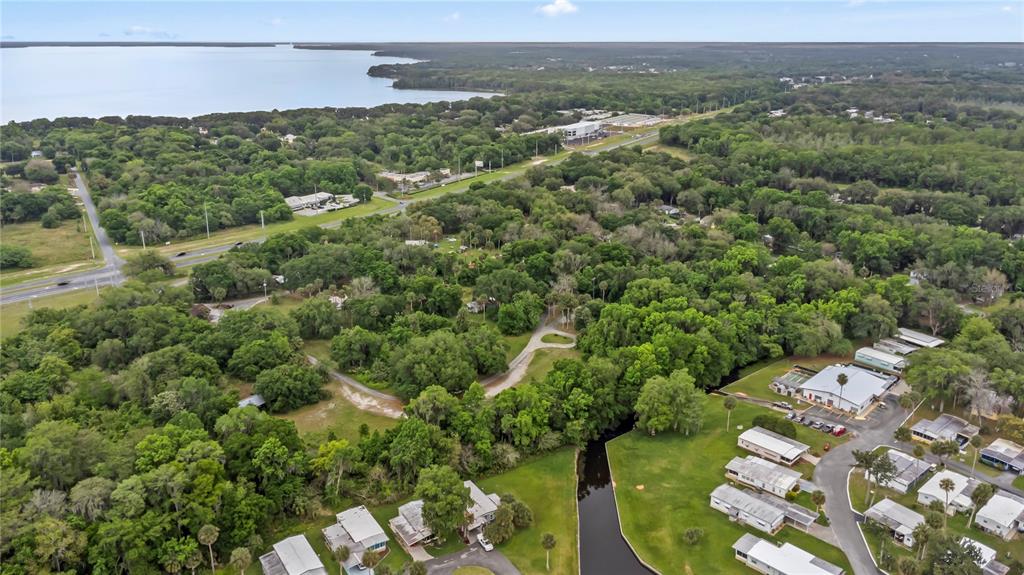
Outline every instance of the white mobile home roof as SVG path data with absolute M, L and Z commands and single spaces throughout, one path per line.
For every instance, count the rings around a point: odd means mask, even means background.
M 362 543 L 367 542 L 372 540 L 371 545 L 382 540 L 387 540 L 387 536 L 382 528 L 364 505 L 348 509 L 337 514 L 337 521 L 345 530 L 355 542 Z
M 726 503 L 731 507 L 741 510 L 753 517 L 761 520 L 770 525 L 774 525 L 785 518 L 785 511 L 768 501 L 763 500 L 753 496 L 750 492 L 738 489 L 727 484 L 722 484 L 715 488 L 711 495 L 714 498 Z
M 834 364 L 826 367 L 809 379 L 800 385 L 799 389 L 828 393 L 838 397 L 840 393 L 840 387 L 837 380 L 840 374 L 845 374 L 847 378 L 847 384 L 842 389 L 843 404 L 847 402 L 860 406 L 865 406 L 876 397 L 882 396 L 891 384 L 890 380 L 869 370 L 849 365 Z
M 924 516 L 892 500 L 886 498 L 876 503 L 865 512 L 865 516 L 883 524 L 897 532 L 906 535 L 912 534 L 914 528 L 925 521 Z
M 1021 518 L 1024 514 L 1024 498 L 1021 498 L 1000 489 L 977 513 L 978 517 L 983 517 L 1001 526 L 1012 527 L 1013 523 Z
M 956 439 L 957 434 L 961 434 L 970 437 L 979 433 L 979 428 L 958 417 L 944 413 L 939 415 L 935 420 L 922 419 L 912 426 L 911 431 L 925 435 L 935 439 L 942 439 L 949 440 Z
M 326 575 L 326 571 L 322 563 L 304 535 L 296 535 L 278 542 L 273 546 L 274 552 L 289 575 Z
M 940 501 L 946 501 L 946 493 L 940 486 L 940 482 L 947 478 L 953 481 L 955 487 L 949 493 L 949 503 L 965 508 L 973 506 L 968 494 L 965 493 L 971 485 L 971 480 L 964 476 L 947 469 L 939 472 L 934 475 L 919 489 L 918 493 L 928 495 Z
M 1012 463 L 1019 467 L 1024 466 L 1024 446 L 1021 446 L 1009 440 L 998 438 L 988 446 L 982 449 L 982 453 L 1006 463 Z
M 750 534 L 744 534 L 732 547 L 783 575 L 840 575 L 844 571 L 839 567 L 827 562 L 789 543 L 778 546 Z
M 809 446 L 760 427 L 754 427 L 743 432 L 739 437 L 741 439 L 768 451 L 775 453 L 781 457 L 788 460 L 794 459 L 798 457 L 803 453 L 809 450 Z
M 997 553 L 994 549 L 968 537 L 962 537 L 959 541 L 961 546 L 966 547 L 969 545 L 976 547 L 982 559 L 976 563 L 982 568 L 996 558 Z
M 867 357 L 897 366 L 904 364 L 906 360 L 902 357 L 888 352 L 870 347 L 862 347 L 857 350 L 856 355 Z
M 927 462 L 913 457 L 899 451 L 890 448 L 887 453 L 888 458 L 894 463 L 896 470 L 894 476 L 909 485 L 914 483 L 923 475 L 928 472 L 931 467 Z
M 898 328 L 897 338 L 920 347 L 933 348 L 943 345 L 946 341 L 941 338 L 905 328 Z
M 753 455 L 749 455 L 745 458 L 735 457 L 726 465 L 726 469 L 741 475 L 747 476 L 785 491 L 789 491 L 796 482 L 802 477 L 801 473 Z
M 875 345 L 875 348 L 901 355 L 908 355 L 921 348 L 897 339 L 889 338 L 879 340 Z

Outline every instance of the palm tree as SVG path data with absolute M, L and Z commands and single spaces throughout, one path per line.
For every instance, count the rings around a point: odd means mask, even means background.
M 836 381 L 839 386 L 839 401 L 837 407 L 842 411 L 843 409 L 842 404 L 843 394 L 845 386 L 848 382 L 848 376 L 844 373 L 840 373 L 837 377 Z
M 230 557 L 230 564 L 235 567 L 240 575 L 245 571 L 251 563 L 252 560 L 250 551 L 244 547 L 238 547 L 233 550 Z
M 736 407 L 737 403 L 736 399 L 732 396 L 728 396 L 724 399 L 723 406 L 727 413 L 727 421 L 726 430 L 728 430 L 730 426 L 731 418 L 731 411 Z
M 219 534 L 219 530 L 216 526 L 209 524 L 205 524 L 199 530 L 197 536 L 198 541 L 202 544 L 207 546 L 209 551 L 211 569 L 211 573 L 216 571 L 215 570 L 214 554 L 213 556 L 212 546 L 218 538 Z
M 919 560 L 923 559 L 924 553 L 933 533 L 932 528 L 926 523 L 920 523 L 913 529 L 912 536 L 914 544 L 913 545 L 918 552 L 918 558 Z
M 811 498 L 812 502 L 816 505 L 816 510 L 820 512 L 822 507 L 826 501 L 826 497 L 824 492 L 820 490 L 816 490 L 811 493 Z
M 371 570 L 379 564 L 383 557 L 378 551 L 372 550 L 368 550 L 364 552 L 361 563 L 367 568 Z
M 195 549 L 184 562 L 185 567 L 190 569 L 192 575 L 196 575 L 195 574 L 196 569 L 202 561 L 201 552 L 197 549 Z
M 944 491 L 945 497 L 945 504 L 943 518 L 943 529 L 946 529 L 947 525 L 948 508 L 949 504 L 949 494 L 955 487 L 954 481 L 950 478 L 946 477 L 939 481 L 939 487 Z
M 336 559 L 339 563 L 340 572 L 343 573 L 345 572 L 344 563 L 350 558 L 351 552 L 348 546 L 343 545 L 334 550 L 334 555 Z
M 974 453 L 974 457 L 972 465 L 972 477 L 975 477 L 975 469 L 979 454 L 979 449 L 982 442 L 980 435 L 976 435 L 970 438 L 970 444 L 973 448 Z
M 547 532 L 543 534 L 541 543 L 546 552 L 546 570 L 550 572 L 550 552 L 556 545 L 557 541 L 553 533 Z
M 986 482 L 983 482 L 972 492 L 970 497 L 973 505 L 970 518 L 967 525 L 971 526 L 973 523 L 976 511 L 987 503 L 995 493 L 996 489 L 994 485 Z

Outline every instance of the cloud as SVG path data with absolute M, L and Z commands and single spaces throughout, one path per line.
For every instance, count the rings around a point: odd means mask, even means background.
M 273 27 L 279 27 L 283 25 L 286 21 L 283 17 L 275 17 L 265 21 L 265 23 Z
M 1010 5 L 1005 5 L 1000 9 L 1004 12 L 1013 12 L 1014 10 L 1014 6 Z
M 569 0 L 553 0 L 552 2 L 538 7 L 537 10 L 547 16 L 552 17 L 574 13 L 578 11 L 578 7 Z
M 124 35 L 129 37 L 134 36 L 140 36 L 161 39 L 172 39 L 177 37 L 177 35 L 169 32 L 145 26 L 137 25 L 133 25 L 124 30 Z
M 461 20 L 461 12 L 455 11 L 443 17 L 442 20 L 445 22 L 457 22 Z

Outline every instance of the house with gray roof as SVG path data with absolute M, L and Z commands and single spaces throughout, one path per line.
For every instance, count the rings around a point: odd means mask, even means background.
M 270 552 L 259 558 L 263 575 L 327 575 L 327 571 L 305 536 L 300 534 L 285 539 L 275 544 Z
M 1024 474 L 1024 447 L 1014 442 L 1000 438 L 995 440 L 988 446 L 982 449 L 980 453 L 980 460 L 984 463 L 988 465 L 1019 474 Z
M 932 469 L 932 465 L 922 460 L 913 457 L 895 449 L 889 449 L 886 454 L 893 463 L 896 471 L 892 479 L 879 483 L 883 487 L 892 489 L 902 494 L 906 494 L 923 479 L 926 474 Z
M 785 512 L 777 506 L 753 496 L 751 492 L 738 489 L 727 484 L 723 484 L 715 488 L 710 497 L 710 506 L 715 509 L 729 516 L 731 520 L 747 525 L 768 533 L 775 533 L 782 527 L 785 519 Z
M 982 575 L 1006 575 L 1010 572 L 1008 566 L 996 560 L 997 554 L 996 550 L 975 540 L 968 537 L 961 537 L 959 541 L 960 545 L 964 547 L 973 547 L 978 551 L 980 558 L 976 563 L 982 570 Z
M 732 547 L 734 551 L 735 558 L 754 570 L 767 575 L 843 575 L 844 570 L 839 567 L 813 555 L 794 545 L 787 543 L 778 546 L 749 533 L 740 537 Z
M 350 554 L 348 559 L 344 563 L 346 572 L 350 575 L 360 575 L 368 571 L 363 564 L 363 556 L 367 551 L 384 552 L 389 539 L 383 529 L 365 506 L 359 506 L 342 511 L 336 515 L 337 522 L 323 529 L 322 533 L 327 547 L 333 552 L 342 547 L 348 547 Z
M 897 331 L 896 338 L 900 340 L 920 348 L 934 348 L 945 344 L 945 340 L 936 336 L 931 335 L 901 327 Z
M 753 497 L 759 499 L 763 502 L 779 509 L 783 512 L 785 525 L 790 525 L 807 532 L 818 518 L 820 514 L 802 506 L 788 501 L 770 494 L 758 492 L 748 492 Z
M 790 466 L 800 460 L 804 454 L 810 450 L 809 446 L 797 441 L 760 427 L 755 426 L 743 432 L 738 438 L 737 442 L 738 446 L 768 460 Z
M 407 548 L 428 540 L 434 536 L 433 531 L 426 523 L 422 514 L 423 500 L 414 500 L 399 507 L 397 516 L 389 520 L 389 526 Z M 495 494 L 485 494 L 474 482 L 466 480 L 463 485 L 469 490 L 470 502 L 466 509 L 467 523 L 464 527 L 464 531 L 469 532 L 479 529 L 493 521 L 495 513 L 500 503 L 500 497 Z
M 798 491 L 802 475 L 801 473 L 753 455 L 744 458 L 734 457 L 726 466 L 726 476 L 730 479 L 783 498 L 789 491 Z
M 864 513 L 865 518 L 886 528 L 896 542 L 909 548 L 914 545 L 913 532 L 916 527 L 925 522 L 924 516 L 896 502 L 886 498 L 876 503 Z
M 911 427 L 912 439 L 928 443 L 939 440 L 954 440 L 962 447 L 968 443 L 970 439 L 980 432 L 979 428 L 958 417 L 947 414 L 942 414 L 934 420 L 922 419 Z
M 800 396 L 805 400 L 858 415 L 864 412 L 893 386 L 898 379 L 894 376 L 883 375 L 867 369 L 852 365 L 834 364 L 826 367 L 809 379 L 800 384 L 799 389 Z M 840 386 L 838 382 L 840 374 L 846 377 L 846 385 Z

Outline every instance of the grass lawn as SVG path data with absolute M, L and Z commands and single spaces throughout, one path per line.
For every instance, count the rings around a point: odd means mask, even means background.
M 576 489 L 577 481 L 575 469 L 576 452 L 568 447 L 528 461 L 512 471 L 477 482 L 485 492 L 510 493 L 528 505 L 533 512 L 534 522 L 531 527 L 517 532 L 512 539 L 497 547 L 526 575 L 574 575 L 578 574 Z M 546 531 L 555 534 L 556 546 L 551 552 L 551 572 L 545 571 L 545 551 L 539 542 Z
M 1020 475 L 1022 476 L 1019 476 L 1015 479 L 1014 480 L 1012 484 L 1013 486 L 1019 489 L 1024 489 L 1024 475 Z
M 735 382 L 723 388 L 725 393 L 741 394 L 751 397 L 772 401 L 787 401 L 796 406 L 809 405 L 799 399 L 777 394 L 768 387 L 772 379 L 785 373 L 797 365 L 817 370 L 834 363 L 848 361 L 850 357 L 843 357 L 826 355 L 812 358 L 793 356 L 767 363 L 761 362 L 748 367 L 741 371 L 741 378 Z
M 752 418 L 770 410 L 745 402 L 739 402 L 732 414 L 732 427 L 726 429 L 726 416 L 721 396 L 709 396 L 703 430 L 693 437 L 670 432 L 654 437 L 635 431 L 619 437 L 607 444 L 622 528 L 639 555 L 662 573 L 684 573 L 705 574 L 746 572 L 734 559 L 731 546 L 745 531 L 775 542 L 789 542 L 850 572 L 849 564 L 841 550 L 791 527 L 787 527 L 773 536 L 731 522 L 727 516 L 709 508 L 709 495 L 714 488 L 725 482 L 724 466 L 734 456 L 746 456 L 746 452 L 736 446 L 739 424 L 746 430 Z M 820 447 L 828 436 L 798 425 L 798 440 Z M 706 532 L 704 537 L 693 549 L 683 544 L 682 533 L 689 527 L 701 527 Z
M 33 308 L 40 308 L 49 307 L 58 309 L 90 304 L 97 300 L 96 290 L 89 288 L 84 288 L 58 295 L 36 298 L 32 303 Z M 21 301 L 7 304 L 0 307 L 0 337 L 7 337 L 15 335 L 22 329 L 21 321 L 30 313 L 29 301 Z
M 646 149 L 645 151 L 666 153 L 677 158 L 688 161 L 694 159 L 694 154 L 683 148 L 672 146 L 657 144 Z
M 85 230 L 82 219 L 64 220 L 59 227 L 50 229 L 44 228 L 39 221 L 7 224 L 2 226 L 2 237 L 5 244 L 26 247 L 32 252 L 35 267 L 43 267 L 92 259 L 89 230 Z
M 453 573 L 453 575 L 493 575 L 493 572 L 488 569 L 482 567 L 476 566 L 468 566 L 457 568 Z
M 307 442 L 314 444 L 326 439 L 329 433 L 333 432 L 338 437 L 354 442 L 358 440 L 360 426 L 365 423 L 371 431 L 387 429 L 395 425 L 397 420 L 367 412 L 356 407 L 335 391 L 331 398 L 282 415 L 279 417 L 293 421 L 297 429 Z
M 502 337 L 508 346 L 508 351 L 506 355 L 506 360 L 510 361 L 516 357 L 527 345 L 533 334 L 532 331 L 523 334 L 512 336 L 502 336 Z
M 570 338 L 562 335 L 550 333 L 542 336 L 541 341 L 545 343 L 558 344 L 568 344 L 574 341 Z
M 538 381 L 544 378 L 555 362 L 561 359 L 576 358 L 580 358 L 580 353 L 574 349 L 551 348 L 536 350 L 530 363 L 523 377 L 523 381 L 528 382 L 535 378 Z

